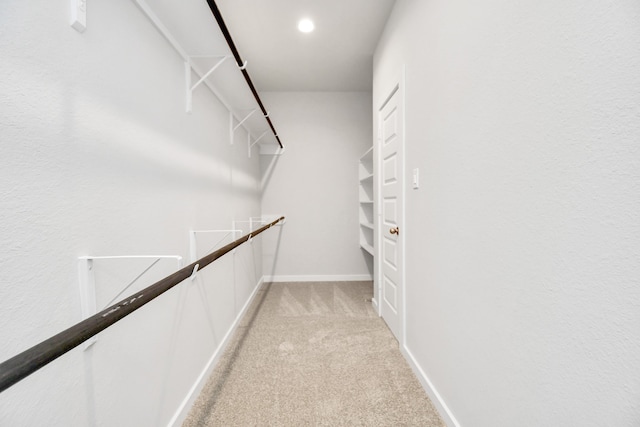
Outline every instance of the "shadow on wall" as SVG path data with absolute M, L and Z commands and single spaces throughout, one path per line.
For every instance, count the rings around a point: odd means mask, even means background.
M 98 425 L 105 420 L 116 418 L 121 422 L 132 418 L 141 423 L 151 422 L 152 417 L 157 421 L 167 417 L 166 407 L 171 408 L 172 404 L 165 405 L 169 397 L 166 392 L 174 374 L 178 345 L 184 343 L 177 343 L 182 332 L 187 300 L 191 291 L 185 283 L 104 331 L 70 353 L 82 357 L 78 361 L 83 365 L 86 402 L 86 425 Z M 151 270 L 158 260 L 147 267 L 148 259 L 113 259 L 92 263 L 92 283 L 95 283 L 95 303 L 98 311 L 111 304 L 111 299 L 118 299 L 123 291 L 130 295 L 140 291 L 175 271 L 176 266 L 171 262 L 164 261 Z M 134 411 L 137 406 L 140 410 L 132 417 L 130 411 Z M 152 396 L 154 399 L 141 399 L 141 396 Z M 130 283 L 121 290 L 122 283 Z
M 365 249 L 361 248 L 361 251 L 362 255 L 367 267 L 367 270 L 371 276 L 372 277 L 373 277 L 374 271 L 374 259 L 369 252 L 368 253 Z
M 278 235 L 277 233 L 277 238 L 275 241 L 275 245 L 273 245 L 273 257 L 271 267 L 269 273 L 264 275 L 273 278 L 275 275 L 279 254 L 279 251 L 284 223 L 279 228 Z M 266 272 L 267 266 L 264 266 Z
M 263 170 L 263 174 L 261 182 L 261 189 L 263 193 L 268 187 L 274 171 L 280 158 L 280 155 L 274 155 L 267 166 Z

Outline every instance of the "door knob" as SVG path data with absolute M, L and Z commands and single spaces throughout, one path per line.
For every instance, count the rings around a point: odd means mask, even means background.
M 399 227 L 394 227 L 396 228 L 392 228 L 389 230 L 390 234 L 394 234 L 399 235 Z

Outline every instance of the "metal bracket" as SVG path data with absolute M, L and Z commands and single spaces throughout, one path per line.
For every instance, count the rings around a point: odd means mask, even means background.
M 234 220 L 233 223 L 234 229 L 237 223 L 249 223 L 249 231 L 250 233 L 254 231 L 254 227 L 260 226 L 269 223 L 282 216 L 282 215 L 278 216 L 272 215 L 269 216 L 251 217 L 247 220 Z M 281 221 L 275 226 L 281 225 L 285 221 Z M 249 241 L 251 242 L 252 236 Z
M 229 56 L 191 56 L 188 61 L 185 61 L 185 72 L 186 94 L 186 112 L 191 114 L 192 108 L 192 97 L 193 91 L 211 75 Z M 192 70 L 191 59 L 194 58 L 220 58 L 216 64 L 207 72 L 193 85 L 191 83 L 191 78 Z
M 233 226 L 235 229 L 236 225 L 237 224 L 241 223 L 240 224 L 244 223 L 249 224 L 249 233 L 252 233 L 254 230 L 254 219 L 256 218 L 249 218 L 249 220 L 234 220 L 233 222 Z M 248 243 L 253 243 L 253 240 L 251 234 L 250 235 L 248 241 Z
M 78 265 L 80 293 L 82 318 L 85 319 L 99 312 L 113 303 L 137 281 L 152 268 L 162 259 L 175 259 L 178 265 L 178 269 L 182 267 L 182 257 L 178 255 L 140 255 L 138 256 L 82 256 L 78 258 L 79 263 Z M 113 260 L 116 259 L 148 259 L 153 260 L 151 264 L 120 290 L 104 307 L 97 308 L 96 293 L 95 278 L 93 266 L 95 260 Z M 84 351 L 97 342 L 96 338 L 94 337 L 84 343 Z
M 194 268 L 190 277 L 190 280 L 194 280 L 198 271 L 199 265 L 200 264 L 196 264 L 194 267 Z
M 267 214 L 263 214 L 261 217 L 251 218 L 254 220 L 259 223 L 264 224 L 270 223 L 274 221 L 279 218 L 283 217 L 284 215 Z M 281 226 L 285 224 L 286 223 L 286 219 L 282 220 L 273 226 Z
M 262 144 L 264 145 L 260 145 L 260 155 L 268 156 L 277 156 L 281 155 L 285 152 L 285 148 L 281 148 L 277 145 L 269 144 Z
M 70 23 L 72 27 L 76 30 L 81 33 L 86 30 L 86 20 L 87 4 L 87 0 L 71 0 L 71 18 Z
M 257 111 L 256 109 L 252 109 L 242 120 L 240 120 L 238 124 L 233 127 L 233 131 L 237 130 L 241 125 Z
M 251 156 L 251 151 L 252 147 L 256 145 L 261 139 L 267 135 L 269 131 L 265 131 L 265 132 L 256 139 L 255 139 L 253 143 L 251 141 L 251 134 L 249 134 L 248 139 L 248 153 L 249 159 Z
M 192 230 L 189 232 L 190 248 L 190 262 L 193 263 L 198 259 L 197 254 L 196 233 L 225 233 L 211 248 L 207 253 L 211 252 L 215 249 L 226 239 L 230 236 L 232 240 L 236 240 L 236 233 L 242 234 L 242 230 L 234 227 L 233 229 L 225 230 Z M 194 280 L 196 276 L 197 268 L 194 268 L 194 272 L 189 279 Z M 235 253 L 236 249 L 231 252 Z
M 245 121 L 251 117 L 257 110 L 255 109 L 251 109 L 248 114 L 235 125 L 234 124 L 234 116 L 232 112 L 230 112 L 230 144 L 233 145 L 234 143 L 234 136 L 235 132 L 239 127 L 243 125 Z

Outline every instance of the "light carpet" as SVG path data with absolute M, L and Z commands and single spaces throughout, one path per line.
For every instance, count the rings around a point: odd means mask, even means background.
M 444 424 L 399 350 L 397 341 L 371 307 L 372 282 L 284 283 L 267 284 L 263 286 L 185 421 L 182 427 L 219 426 L 405 426 L 444 427 Z

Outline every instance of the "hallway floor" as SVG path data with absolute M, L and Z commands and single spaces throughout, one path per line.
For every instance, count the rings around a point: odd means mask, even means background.
M 384 323 L 371 308 L 372 282 L 328 282 L 324 283 L 267 283 L 259 292 L 231 342 L 184 423 L 182 427 L 213 426 L 404 426 L 445 427 L 442 421 L 398 349 L 398 344 Z

